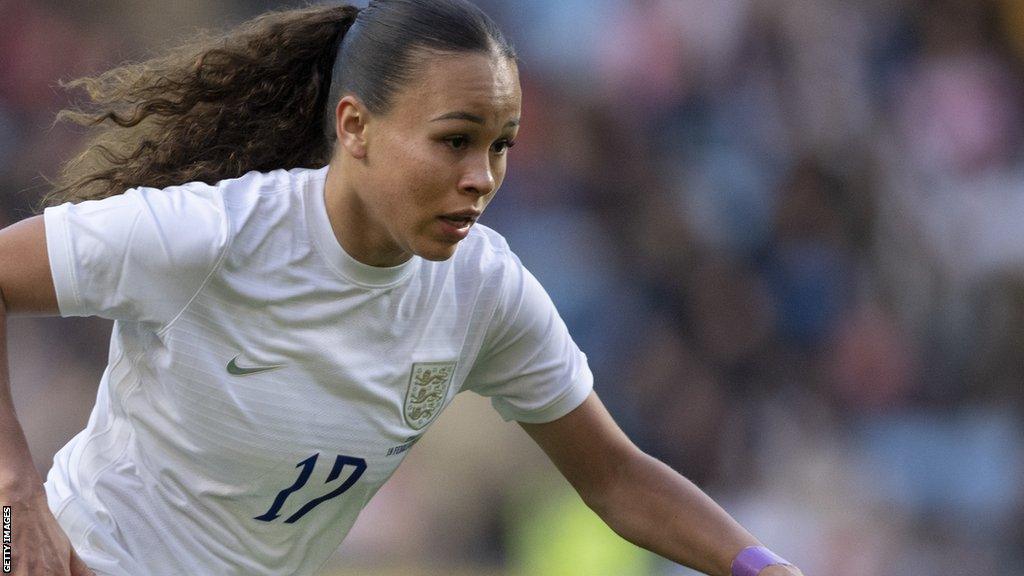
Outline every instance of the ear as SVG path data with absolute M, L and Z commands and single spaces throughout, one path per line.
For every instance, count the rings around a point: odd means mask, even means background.
M 347 95 L 340 99 L 335 110 L 336 134 L 339 145 L 356 159 L 364 159 L 367 152 L 367 123 L 369 119 L 369 111 L 358 98 L 352 95 Z

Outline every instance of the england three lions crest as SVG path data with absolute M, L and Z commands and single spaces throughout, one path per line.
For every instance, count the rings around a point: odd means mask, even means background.
M 456 362 L 427 362 L 425 363 L 413 363 L 409 386 L 404 405 L 404 415 L 407 422 L 414 429 L 420 430 L 436 417 L 443 405 L 453 378 Z

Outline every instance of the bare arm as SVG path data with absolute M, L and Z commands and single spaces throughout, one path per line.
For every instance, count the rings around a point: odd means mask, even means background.
M 0 292 L 8 314 L 19 314 L 49 316 L 55 316 L 59 314 L 58 304 L 51 273 L 48 257 L 43 216 L 32 217 L 0 230 Z
M 746 546 L 760 546 L 759 542 L 695 485 L 663 463 L 639 450 L 619 428 L 596 395 L 592 393 L 582 405 L 566 416 L 546 424 L 520 424 L 544 451 L 590 507 L 618 534 L 631 542 L 676 562 L 715 576 L 729 576 L 732 560 Z M 796 568 L 773 566 L 762 570 L 762 576 L 801 574 Z
M 15 414 L 11 396 L 6 338 L 6 316 L 10 314 L 55 315 L 59 312 L 47 254 L 45 232 L 42 216 L 36 216 L 0 230 L 0 436 L 0 489 L 12 489 L 12 482 L 24 488 L 27 484 L 37 485 L 42 482 L 31 460 L 23 432 Z
M 11 394 L 6 339 L 6 318 L 8 314 L 59 315 L 59 310 L 48 259 L 45 230 L 42 216 L 37 216 L 0 230 L 0 503 L 12 508 L 12 559 L 14 576 L 68 575 L 73 576 L 88 576 L 93 574 L 73 550 L 69 541 L 49 509 L 41 478 L 33 463 L 24 433 L 15 413 Z

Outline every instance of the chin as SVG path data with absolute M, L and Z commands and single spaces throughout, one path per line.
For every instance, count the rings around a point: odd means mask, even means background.
M 422 247 L 414 251 L 416 255 L 424 259 L 432 261 L 444 261 L 449 259 L 455 254 L 458 244 L 442 244 L 438 243 Z

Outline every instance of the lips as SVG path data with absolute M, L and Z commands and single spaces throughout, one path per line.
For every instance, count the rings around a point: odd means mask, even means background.
M 459 228 L 465 227 L 471 225 L 475 220 L 469 217 L 460 217 L 442 216 L 439 218 Z
M 450 213 L 439 216 L 440 219 L 449 223 L 456 228 L 464 228 L 469 226 L 476 222 L 480 215 L 480 212 L 475 210 L 466 210 L 462 211 Z
M 450 241 L 457 242 L 465 238 L 469 233 L 470 228 L 480 216 L 480 212 L 475 210 L 463 210 L 465 211 L 454 212 L 438 216 L 437 219 L 439 221 L 442 235 Z

